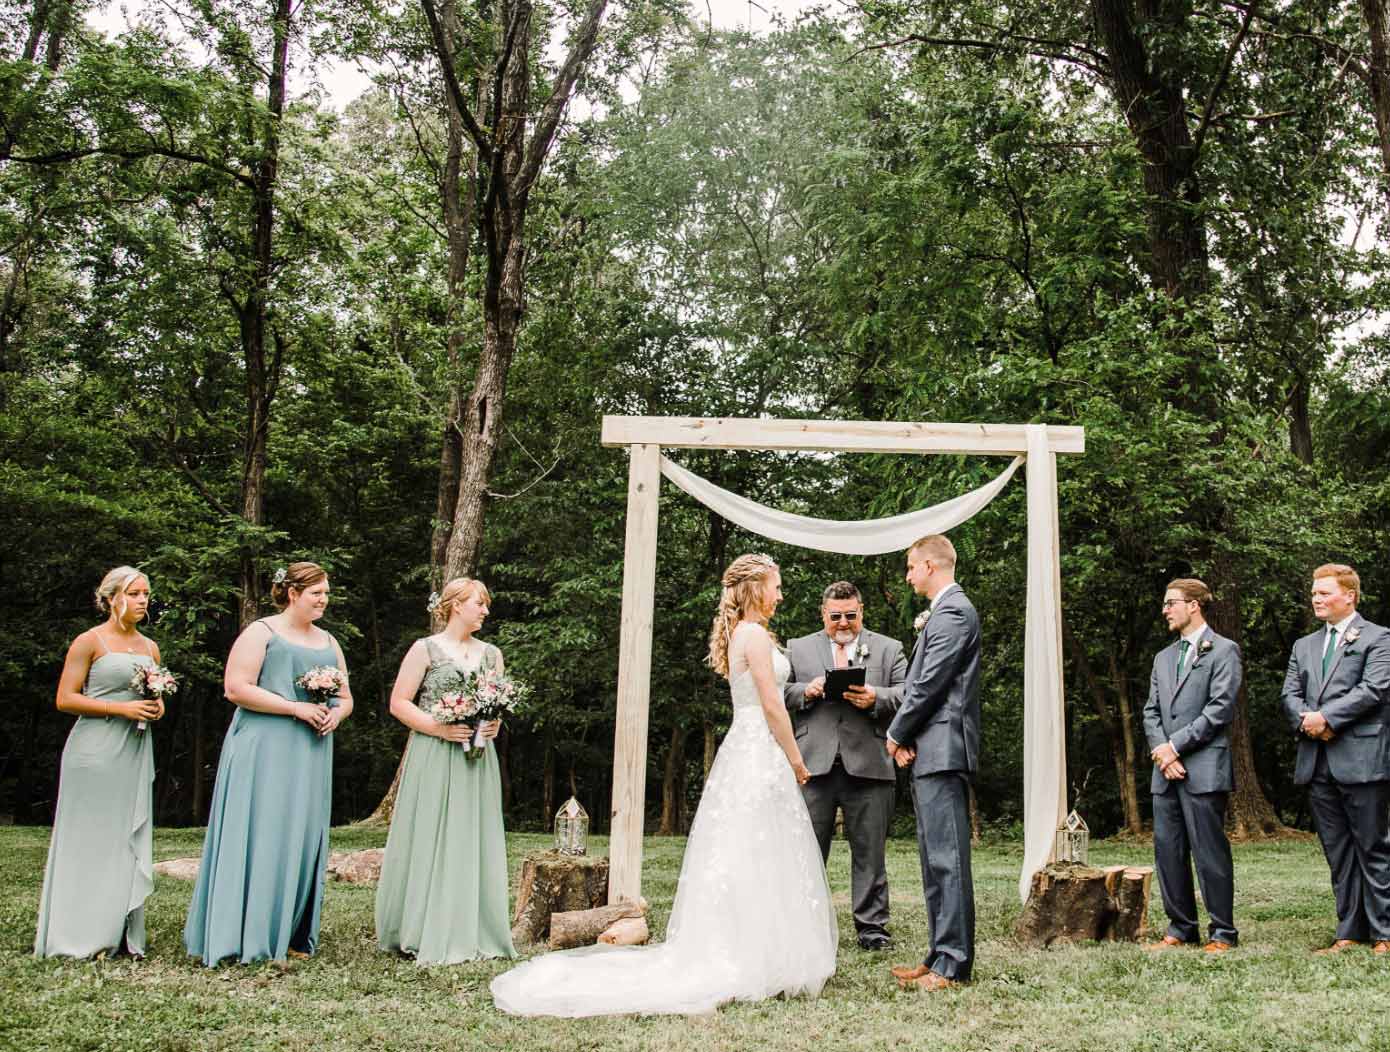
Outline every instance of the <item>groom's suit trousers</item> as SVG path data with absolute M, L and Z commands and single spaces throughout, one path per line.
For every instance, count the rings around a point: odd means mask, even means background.
M 911 782 L 925 900 L 930 924 L 930 945 L 924 964 L 947 979 L 969 982 L 975 954 L 975 913 L 971 859 L 971 832 L 968 801 L 969 785 L 966 773 L 955 771 L 929 774 L 914 774 Z

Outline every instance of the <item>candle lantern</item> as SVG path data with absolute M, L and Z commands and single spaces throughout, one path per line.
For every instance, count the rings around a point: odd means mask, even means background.
M 555 815 L 555 849 L 563 855 L 586 855 L 589 815 L 572 795 Z
M 1055 848 L 1055 862 L 1067 862 L 1085 865 L 1088 861 L 1089 839 L 1089 830 L 1087 825 L 1076 811 L 1072 810 L 1056 831 Z

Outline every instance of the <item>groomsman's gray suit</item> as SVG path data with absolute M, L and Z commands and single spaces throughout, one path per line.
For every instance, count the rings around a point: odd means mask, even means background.
M 980 726 L 978 683 L 980 656 L 980 625 L 977 612 L 958 585 L 953 583 L 936 596 L 912 657 L 903 701 L 887 732 L 894 741 L 917 750 L 912 766 L 912 785 L 925 898 L 930 922 L 931 946 L 924 960 L 927 967 L 945 978 L 964 982 L 970 979 L 974 955 L 975 918 L 968 797 L 970 779 L 977 769 Z
M 1330 868 L 1338 918 L 1337 938 L 1360 942 L 1390 940 L 1390 631 L 1355 614 L 1323 673 L 1323 653 L 1327 638 L 1327 627 L 1297 640 L 1292 651 L 1282 692 L 1283 706 L 1297 734 L 1304 712 L 1320 711 L 1335 736 L 1329 743 L 1299 736 L 1294 783 L 1307 786 L 1315 825 Z
M 907 663 L 900 641 L 862 629 L 854 648 L 864 645 L 868 655 L 849 664 L 866 667 L 866 683 L 876 689 L 874 709 L 862 710 L 849 703 L 805 698 L 805 687 L 834 664 L 834 644 L 825 630 L 791 640 L 787 649 L 792 671 L 783 692 L 802 757 L 812 778 L 801 788 L 823 856 L 828 860 L 837 808 L 843 808 L 845 832 L 851 848 L 853 914 L 858 935 L 887 934 L 889 897 L 884 850 L 895 804 L 896 778 L 894 766 L 884 749 L 884 734 L 902 698 Z
M 1243 668 L 1238 645 L 1205 626 L 1187 657 L 1181 677 L 1177 674 L 1181 639 L 1159 652 L 1153 663 L 1149 695 L 1143 714 L 1145 734 L 1151 751 L 1170 741 L 1187 773 L 1185 779 L 1168 781 L 1155 764 L 1151 780 L 1153 798 L 1155 859 L 1162 900 L 1170 921 L 1167 934 L 1186 942 L 1197 942 L 1199 929 L 1191 869 L 1193 864 L 1210 919 L 1209 940 L 1237 945 L 1238 935 L 1233 919 L 1234 883 L 1232 856 L 1224 825 L 1233 779 L 1228 732 L 1235 715 Z

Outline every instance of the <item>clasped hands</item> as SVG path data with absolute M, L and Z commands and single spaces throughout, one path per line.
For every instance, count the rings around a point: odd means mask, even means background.
M 1171 743 L 1166 742 L 1151 751 L 1151 757 L 1158 766 L 1160 771 L 1167 780 L 1183 780 L 1186 776 L 1185 768 Z
M 852 685 L 846 688 L 844 695 L 846 701 L 860 710 L 872 709 L 876 701 L 876 690 L 872 685 L 864 685 Z M 814 700 L 824 696 L 825 675 L 821 675 L 809 682 L 805 688 L 804 695 L 807 699 Z
M 434 728 L 435 735 L 443 740 L 464 744 L 471 742 L 475 728 L 465 723 L 452 723 L 450 724 L 441 724 Z M 482 741 L 490 741 L 496 738 L 501 729 L 501 719 L 490 721 L 484 721 L 480 724 Z
M 1334 733 L 1323 714 L 1317 711 L 1311 711 L 1303 714 L 1300 727 L 1301 733 L 1311 738 L 1325 742 L 1330 741 L 1335 737 Z
M 342 708 L 335 706 L 331 707 L 317 702 L 294 702 L 294 716 L 307 724 L 321 736 L 325 736 L 336 730 L 343 718 Z
M 885 749 L 890 759 L 900 768 L 904 768 L 908 766 L 914 761 L 916 754 L 915 748 L 902 745 L 889 738 L 885 738 Z

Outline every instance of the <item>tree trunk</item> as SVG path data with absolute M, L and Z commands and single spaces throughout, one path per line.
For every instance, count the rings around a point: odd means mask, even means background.
M 681 822 L 679 795 L 678 791 L 680 784 L 679 772 L 683 761 L 683 751 L 684 734 L 682 729 L 678 727 L 673 730 L 667 754 L 662 785 L 662 807 L 660 823 L 655 835 L 662 836 L 679 835 Z
M 1135 753 L 1130 724 L 1127 698 L 1119 714 L 1111 710 L 1104 685 L 1095 673 L 1085 649 L 1071 630 L 1068 621 L 1063 621 L 1063 641 L 1084 686 L 1085 692 L 1110 741 L 1112 759 L 1114 763 L 1123 807 L 1126 832 L 1137 836 L 1143 829 L 1139 808 L 1135 766 Z M 1111 675 L 1118 676 L 1118 669 L 1112 658 Z
M 548 737 L 544 749 L 542 780 L 542 830 L 549 830 L 558 810 L 555 799 L 555 751 L 552 743 Z
M 1361 9 L 1368 31 L 1371 59 L 1366 77 L 1373 104 L 1376 128 L 1382 161 L 1386 192 L 1390 194 L 1390 9 L 1385 0 L 1361 0 Z

